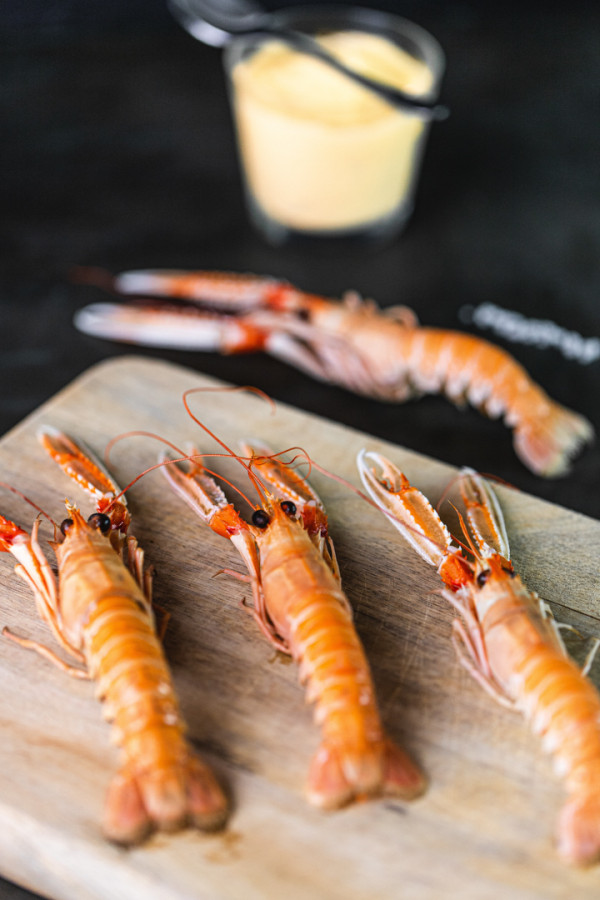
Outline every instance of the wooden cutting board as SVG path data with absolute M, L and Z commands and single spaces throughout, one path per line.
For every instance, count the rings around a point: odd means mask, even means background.
M 180 900 L 187 897 L 244 900 L 285 896 L 291 900 L 374 900 L 378 898 L 505 898 L 598 897 L 600 868 L 574 872 L 556 860 L 551 835 L 563 794 L 548 761 L 518 715 L 495 705 L 457 664 L 450 642 L 452 611 L 437 593 L 438 579 L 377 512 L 339 484 L 315 473 L 311 480 L 326 503 L 344 581 L 373 670 L 384 720 L 389 732 L 419 760 L 431 779 L 428 793 L 412 805 L 379 800 L 327 815 L 307 807 L 302 786 L 319 737 L 293 665 L 272 650 L 240 605 L 248 586 L 215 573 L 224 566 L 243 570 L 234 548 L 205 528 L 169 489 L 160 473 L 150 474 L 129 492 L 135 532 L 157 570 L 156 599 L 171 615 L 165 645 L 192 738 L 227 786 L 234 806 L 228 830 L 217 836 L 191 832 L 155 837 L 142 847 L 128 852 L 105 843 L 99 829 L 105 789 L 118 761 L 91 685 L 71 680 L 44 659 L 0 640 L 2 738 L 0 742 L 0 870 L 3 875 L 52 898 L 75 900 Z M 216 449 L 185 412 L 180 399 L 185 388 L 216 384 L 198 373 L 138 357 L 124 357 L 93 368 L 0 441 L 0 478 L 20 489 L 60 521 L 66 496 L 86 502 L 37 444 L 34 431 L 44 422 L 83 438 L 100 455 L 110 437 L 132 428 L 154 431 L 178 443 L 193 439 L 203 452 Z M 516 565 L 531 587 L 552 603 L 556 615 L 582 632 L 574 645 L 584 652 L 588 637 L 600 634 L 599 522 L 507 489 L 499 489 Z M 194 410 L 226 441 L 259 436 L 277 449 L 301 444 L 320 464 L 358 484 L 354 456 L 363 445 L 387 454 L 436 502 L 455 470 L 422 456 L 282 405 L 273 413 L 265 402 L 251 395 L 205 393 L 193 398 Z M 52 644 L 26 587 L 14 574 L 9 555 L 0 558 L 0 625 Z M 117 445 L 111 458 L 114 474 L 123 485 L 157 458 L 158 444 L 138 436 Z M 32 511 L 20 498 L 3 490 L 1 511 L 28 528 Z M 242 482 L 238 466 L 214 464 Z

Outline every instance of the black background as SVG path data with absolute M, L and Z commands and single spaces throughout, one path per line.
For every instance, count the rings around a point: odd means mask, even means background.
M 600 361 L 584 366 L 552 349 L 535 349 L 465 327 L 459 309 L 490 302 L 533 318 L 548 318 L 587 337 L 600 336 L 600 214 L 598 164 L 600 157 L 600 10 L 595 2 L 563 4 L 448 2 L 363 3 L 398 12 L 432 31 L 447 52 L 447 71 L 441 97 L 453 110 L 450 119 L 433 127 L 424 163 L 415 214 L 405 234 L 388 247 L 357 252 L 346 248 L 269 247 L 250 229 L 245 216 L 219 51 L 198 44 L 175 24 L 160 0 L 15 3 L 0 16 L 4 52 L 0 58 L 3 135 L 0 140 L 1 232 L 0 334 L 1 434 L 88 367 L 103 358 L 132 352 L 132 348 L 85 337 L 70 324 L 75 310 L 104 296 L 98 289 L 73 283 L 75 266 L 102 266 L 113 272 L 136 267 L 209 268 L 282 276 L 304 289 L 335 297 L 351 287 L 387 306 L 400 303 L 413 307 L 423 324 L 474 331 L 508 348 L 554 398 L 588 416 L 597 428 Z M 524 491 L 599 518 L 599 449 L 587 448 L 565 480 L 547 481 L 532 476 L 514 457 L 509 430 L 471 410 L 457 410 L 440 396 L 399 405 L 380 404 L 316 382 L 265 355 L 222 358 L 217 355 L 135 350 L 146 355 L 166 358 L 234 383 L 254 383 L 276 398 L 457 465 L 467 464 L 502 477 Z M 1 897 L 30 896 L 0 882 Z

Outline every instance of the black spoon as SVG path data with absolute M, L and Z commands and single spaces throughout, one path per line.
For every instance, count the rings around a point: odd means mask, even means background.
M 347 67 L 325 49 L 315 40 L 302 32 L 279 28 L 272 24 L 273 16 L 253 0 L 168 0 L 171 11 L 180 24 L 196 39 L 214 46 L 221 46 L 226 43 L 231 35 L 264 35 L 285 42 L 301 52 L 319 59 L 355 82 L 377 94 L 391 104 L 427 119 L 444 120 L 449 114 L 448 109 L 431 101 L 421 100 L 383 83 L 367 77 Z

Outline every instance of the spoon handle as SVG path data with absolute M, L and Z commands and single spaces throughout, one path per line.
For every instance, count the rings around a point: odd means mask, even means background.
M 446 119 L 449 114 L 448 108 L 430 101 L 417 98 L 385 83 L 365 76 L 343 64 L 332 54 L 327 51 L 313 38 L 300 32 L 288 30 L 272 29 L 268 27 L 264 27 L 256 31 L 257 35 L 264 34 L 285 42 L 296 49 L 323 61 L 331 67 L 356 83 L 377 94 L 392 105 L 403 108 L 412 113 L 426 118 L 440 121 Z
M 173 14 L 189 32 L 188 23 L 193 21 L 202 22 L 224 33 L 225 39 L 230 35 L 251 33 L 261 29 L 267 24 L 270 14 L 254 0 L 169 0 L 169 6 Z
M 365 76 L 346 66 L 314 39 L 308 35 L 298 31 L 278 28 L 270 26 L 271 15 L 253 0 L 167 0 L 171 11 L 180 24 L 195 38 L 213 46 L 223 46 L 228 40 L 230 35 L 264 36 L 285 42 L 297 50 L 320 60 L 356 83 L 375 93 L 389 103 L 428 120 L 444 120 L 449 114 L 448 109 L 431 101 L 417 98 L 384 83 Z

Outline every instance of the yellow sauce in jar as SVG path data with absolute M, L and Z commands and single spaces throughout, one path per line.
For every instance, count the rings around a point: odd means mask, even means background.
M 419 140 L 428 124 L 419 116 L 395 107 L 322 62 L 273 39 L 233 69 L 232 78 L 239 146 L 249 191 L 261 210 L 272 220 L 293 229 L 308 231 L 332 231 L 356 228 L 389 217 L 408 200 L 418 159 Z M 418 97 L 429 94 L 435 79 L 429 67 L 384 37 L 364 32 L 334 32 L 318 38 L 319 42 L 344 63 L 358 72 Z

